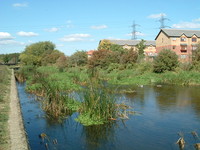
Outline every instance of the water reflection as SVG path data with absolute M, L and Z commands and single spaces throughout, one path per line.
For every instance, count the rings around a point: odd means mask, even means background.
M 109 140 L 110 143 L 115 143 L 115 134 L 116 122 L 112 122 L 104 125 L 99 125 L 89 126 L 83 127 L 83 132 L 85 136 L 86 144 L 86 146 L 88 150 L 100 149 L 104 148 L 102 146 L 102 143 L 106 144 Z
M 156 102 L 158 105 L 158 109 L 159 107 L 160 111 L 168 111 L 174 109 L 191 109 L 196 112 L 197 115 L 200 116 L 200 95 L 199 90 L 200 92 L 200 87 L 192 87 L 174 86 L 164 86 L 160 88 L 154 87 L 154 90 L 156 94 L 155 100 L 156 98 Z

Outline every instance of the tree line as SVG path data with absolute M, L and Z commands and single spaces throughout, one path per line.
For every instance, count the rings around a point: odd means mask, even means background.
M 22 53 L 17 53 L 0 55 L 0 59 L 2 63 L 6 64 L 11 63 L 16 63 L 20 62 L 25 65 L 42 66 L 47 66 L 52 65 L 56 66 L 62 70 L 68 67 L 79 67 L 86 66 L 91 69 L 95 68 L 108 69 L 111 65 L 113 69 L 114 68 L 123 69 L 130 68 L 134 68 L 134 64 L 143 62 L 145 57 L 144 54 L 144 49 L 146 48 L 145 41 L 141 40 L 136 46 L 136 50 L 132 48 L 128 49 L 124 49 L 122 46 L 112 43 L 108 40 L 104 40 L 98 45 L 98 50 L 94 51 L 92 57 L 88 58 L 87 52 L 82 50 L 76 52 L 70 56 L 64 56 L 66 55 L 55 48 L 55 44 L 49 41 L 44 41 L 35 43 L 28 45 Z M 178 57 L 174 51 L 164 49 L 166 50 L 161 51 L 151 64 L 153 65 L 153 71 L 157 73 L 161 73 L 167 71 L 172 71 L 181 64 L 178 60 Z M 192 62 L 187 63 L 188 69 L 195 68 L 199 68 L 200 56 L 200 44 L 198 44 L 197 49 L 193 51 Z

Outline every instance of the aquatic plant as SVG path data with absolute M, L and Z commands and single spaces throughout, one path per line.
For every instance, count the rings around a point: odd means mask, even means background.
M 115 104 L 116 102 L 116 98 L 112 95 L 107 93 L 107 91 L 106 87 L 96 88 L 95 88 L 93 84 L 90 84 L 89 88 L 85 89 L 82 94 L 83 99 L 82 100 L 82 104 L 80 108 L 80 114 L 78 118 L 76 120 L 84 125 L 102 124 L 106 122 L 110 121 L 111 118 L 116 118 L 117 116 L 117 108 Z
M 60 88 L 59 84 L 56 83 L 58 82 L 53 82 L 44 74 L 37 72 L 39 73 L 35 74 L 34 79 L 38 81 L 37 82 L 41 84 L 41 90 L 45 92 L 44 93 L 43 98 L 44 96 L 43 104 L 43 108 L 45 111 L 48 117 L 54 119 L 59 119 L 71 113 L 72 112 L 67 106 L 68 100 L 71 99 L 68 95 L 68 93 L 62 94 L 63 92 L 62 88 Z

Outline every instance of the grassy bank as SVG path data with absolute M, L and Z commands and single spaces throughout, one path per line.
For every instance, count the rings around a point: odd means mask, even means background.
M 9 114 L 9 103 L 10 85 L 10 81 L 11 71 L 5 66 L 0 66 L 0 148 L 1 150 L 5 150 L 9 149 L 9 144 L 10 146 L 9 139 L 8 120 Z
M 126 85 L 149 85 L 162 84 L 181 85 L 200 85 L 200 72 L 194 71 L 187 71 L 171 72 L 167 72 L 159 74 L 150 72 L 146 72 L 142 74 L 135 74 L 135 72 L 131 70 L 122 70 L 124 71 L 120 71 L 112 72 L 106 75 L 104 75 L 104 78 L 107 79 L 107 80 L 109 84 Z

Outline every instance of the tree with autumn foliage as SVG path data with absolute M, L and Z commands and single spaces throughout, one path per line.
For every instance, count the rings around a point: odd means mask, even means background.
M 92 68 L 97 67 L 104 68 L 108 66 L 110 62 L 109 55 L 111 52 L 112 51 L 106 50 L 101 49 L 101 50 L 96 51 L 94 52 L 92 57 L 89 59 L 88 64 L 90 68 Z
M 112 44 L 109 40 L 103 39 L 105 40 L 101 40 L 98 47 L 98 50 L 110 50 Z

